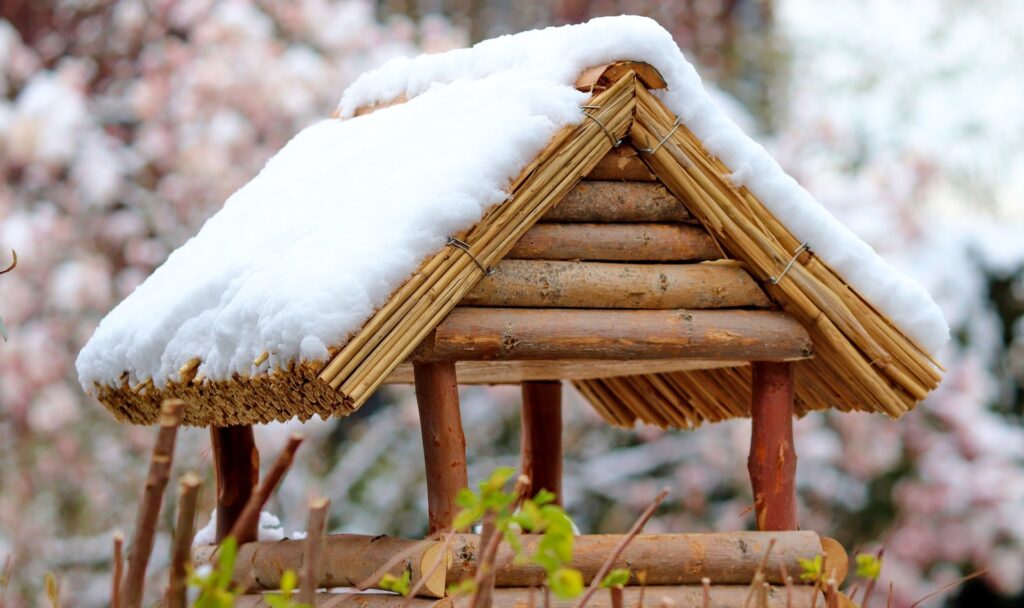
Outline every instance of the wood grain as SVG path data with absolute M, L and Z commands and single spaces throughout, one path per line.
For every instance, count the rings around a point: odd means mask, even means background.
M 514 245 L 506 257 L 515 259 L 580 260 L 611 261 L 694 261 L 719 259 L 723 257 L 712 237 L 700 226 L 666 223 L 633 224 L 563 223 L 536 224 Z

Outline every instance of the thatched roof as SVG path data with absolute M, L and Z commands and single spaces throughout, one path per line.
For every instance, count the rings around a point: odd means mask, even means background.
M 105 361 L 104 373 L 83 373 L 83 382 L 119 419 L 139 423 L 154 422 L 162 400 L 174 396 L 190 402 L 184 421 L 197 425 L 248 424 L 299 417 L 343 415 L 360 407 L 384 382 L 409 380 L 402 366 L 435 332 L 480 283 L 566 195 L 627 137 L 644 152 L 638 156 L 714 247 L 718 257 L 739 267 L 756 282 L 760 295 L 735 311 L 714 311 L 708 324 L 728 318 L 744 327 L 778 324 L 780 341 L 771 345 L 787 359 L 802 359 L 796 364 L 797 412 L 829 408 L 877 412 L 898 418 L 937 386 L 941 371 L 928 352 L 942 342 L 945 326 L 930 299 L 829 217 L 753 143 L 737 147 L 734 124 L 723 130 L 721 114 L 704 108 L 703 91 L 681 76 L 680 56 L 658 65 L 658 51 L 638 51 L 637 59 L 653 59 L 656 64 L 620 61 L 583 70 L 574 85 L 585 92 L 581 117 L 556 130 L 539 152 L 522 160 L 506 190 L 506 201 L 484 206 L 481 218 L 449 232 L 451 239 L 428 249 L 384 295 L 369 297 L 373 311 L 339 338 L 326 341 L 327 352 L 296 352 L 284 357 L 270 345 L 251 345 L 252 365 L 207 367 L 203 356 L 162 355 L 159 372 L 128 369 L 110 378 L 121 360 Z M 750 385 L 748 361 L 766 356 L 765 337 L 752 329 L 749 336 L 725 336 L 753 348 L 735 359 L 679 350 L 672 356 L 640 366 L 635 361 L 565 362 L 538 373 L 536 361 L 517 361 L 514 354 L 490 353 L 465 363 L 467 376 L 481 383 L 547 375 L 569 379 L 610 423 L 627 426 L 637 421 L 682 428 L 748 414 Z M 343 101 L 340 123 L 360 123 L 354 132 L 371 134 L 373 127 L 410 119 L 399 110 L 437 92 L 422 85 L 392 86 L 403 66 L 382 69 L 381 83 L 356 84 Z M 427 78 L 454 83 L 451 64 L 428 58 Z M 100 355 L 83 353 L 79 369 L 91 370 L 89 358 Z M 405 166 L 390 167 L 392 178 L 401 181 Z M 443 154 L 474 154 L 474 150 L 443 150 Z M 495 69 L 472 61 L 473 69 Z M 516 108 L 490 107 L 514 114 Z

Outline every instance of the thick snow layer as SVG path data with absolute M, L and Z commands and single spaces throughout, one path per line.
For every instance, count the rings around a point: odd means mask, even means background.
M 473 225 L 488 207 L 505 199 L 505 186 L 562 126 L 581 122 L 584 96 L 571 85 L 584 68 L 620 59 L 646 61 L 659 69 L 669 85 L 661 98 L 704 142 L 707 148 L 735 170 L 734 179 L 754 192 L 809 247 L 929 351 L 938 349 L 948 337 L 948 328 L 937 306 L 919 285 L 889 266 L 868 246 L 840 224 L 723 113 L 705 91 L 698 76 L 665 30 L 646 17 L 617 17 L 492 39 L 463 50 L 394 61 L 359 78 L 343 95 L 339 110 L 348 117 L 360 106 L 406 95 L 410 101 L 356 119 L 323 121 L 299 133 L 191 239 L 103 321 L 78 358 L 79 379 L 87 389 L 95 382 L 115 384 L 126 369 L 132 382 L 151 377 L 161 387 L 186 361 L 199 356 L 206 378 L 223 379 L 256 371 L 251 364 L 265 351 L 271 355 L 264 368 L 296 359 L 325 360 L 328 346 L 343 343 L 426 257 L 443 246 L 446 235 Z

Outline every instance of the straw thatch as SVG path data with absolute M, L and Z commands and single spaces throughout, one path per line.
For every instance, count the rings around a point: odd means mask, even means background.
M 896 418 L 909 410 L 939 383 L 941 369 L 925 351 L 845 283 L 842 277 L 810 252 L 800 253 L 778 285 L 769 280 L 788 264 L 801 244 L 751 193 L 728 182 L 729 169 L 709 153 L 684 125 L 673 131 L 676 117 L 647 89 L 665 85 L 650 67 L 627 63 L 588 72 L 582 80 L 593 95 L 586 105 L 592 118 L 559 132 L 545 149 L 509 186 L 509 200 L 492 208 L 478 224 L 456 237 L 468 246 L 468 252 L 447 246 L 425 261 L 348 341 L 333 348 L 328 363 L 303 362 L 252 377 L 213 382 L 194 378 L 195 365 L 184 367 L 180 379 L 159 390 L 150 383 L 98 388 L 100 399 L 121 419 L 139 423 L 153 422 L 163 399 L 176 396 L 193 404 L 185 413 L 185 424 L 208 425 L 250 424 L 290 418 L 347 414 L 361 406 L 383 382 L 396 379 L 396 369 L 484 277 L 481 267 L 493 267 L 511 251 L 516 243 L 613 149 L 611 138 L 629 137 L 640 147 L 652 147 L 673 132 L 654 153 L 642 157 L 649 169 L 710 233 L 721 252 L 743 266 L 779 308 L 803 324 L 814 343 L 815 357 L 796 363 L 796 413 L 828 408 L 877 412 Z M 615 366 L 603 361 L 586 374 L 587 362 L 572 362 L 573 374 L 565 375 L 611 425 L 631 426 L 638 420 L 663 427 L 692 428 L 700 424 L 749 415 L 750 373 L 745 363 L 723 367 L 720 361 L 698 370 L 689 365 Z M 530 366 L 504 365 L 507 374 L 531 374 Z M 478 362 L 473 369 L 486 370 L 487 364 Z

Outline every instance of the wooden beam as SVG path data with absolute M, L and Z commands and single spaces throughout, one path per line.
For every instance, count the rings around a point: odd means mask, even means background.
M 458 307 L 413 352 L 412 361 L 594 359 L 607 360 L 691 358 L 709 360 L 789 360 L 811 357 L 812 345 L 805 328 L 784 313 L 772 311 L 725 310 L 623 310 L 533 309 Z
M 562 494 L 562 384 L 558 381 L 522 383 L 521 434 L 521 471 L 531 480 L 527 496 L 535 496 L 542 488 L 556 495 L 556 504 L 563 505 Z
M 585 176 L 584 180 L 625 180 L 635 182 L 656 182 L 657 178 L 640 157 L 640 153 L 631 145 L 623 141 L 619 146 L 613 149 Z
M 504 260 L 467 295 L 460 304 L 472 306 L 628 309 L 704 309 L 748 307 L 767 308 L 772 304 L 760 287 L 741 265 L 732 263 L 654 264 L 534 260 Z
M 793 411 L 794 388 L 792 364 L 781 362 L 759 362 L 753 363 L 753 397 L 751 406 L 752 432 L 748 466 L 755 502 L 757 529 L 765 531 L 798 530 L 795 477 L 796 471 L 796 455 L 793 443 Z
M 256 447 L 252 426 L 210 427 L 211 440 L 216 481 L 216 505 L 217 511 L 216 542 L 220 543 L 227 536 L 243 510 L 259 480 L 259 453 Z
M 554 361 L 548 360 L 526 361 L 456 361 L 458 380 L 461 385 L 484 384 L 520 384 L 527 381 L 582 380 L 610 377 L 722 368 L 746 365 L 744 361 L 711 361 L 694 359 L 638 360 L 575 360 L 568 359 Z M 385 381 L 390 384 L 413 384 L 412 363 L 407 361 L 399 365 Z
M 662 89 L 667 87 L 665 80 L 657 69 L 647 63 L 631 61 L 620 61 L 591 67 L 584 70 L 578 77 L 575 83 L 576 88 L 582 91 L 595 92 L 606 88 L 620 79 L 631 71 L 635 73 L 637 79 L 648 89 Z
M 468 485 L 466 458 L 466 444 L 462 426 L 455 366 L 453 362 L 414 363 L 415 392 L 419 411 L 425 463 L 428 499 L 428 535 L 450 527 L 459 509 L 455 502 L 457 493 Z
M 544 223 L 638 223 L 683 222 L 693 219 L 684 205 L 661 184 L 630 181 L 581 181 L 553 208 L 540 221 Z
M 713 239 L 702 226 L 683 224 L 604 224 L 594 223 L 560 224 L 536 224 L 514 245 L 506 257 L 516 259 L 581 260 L 610 261 L 696 261 L 721 259 L 723 255 Z

